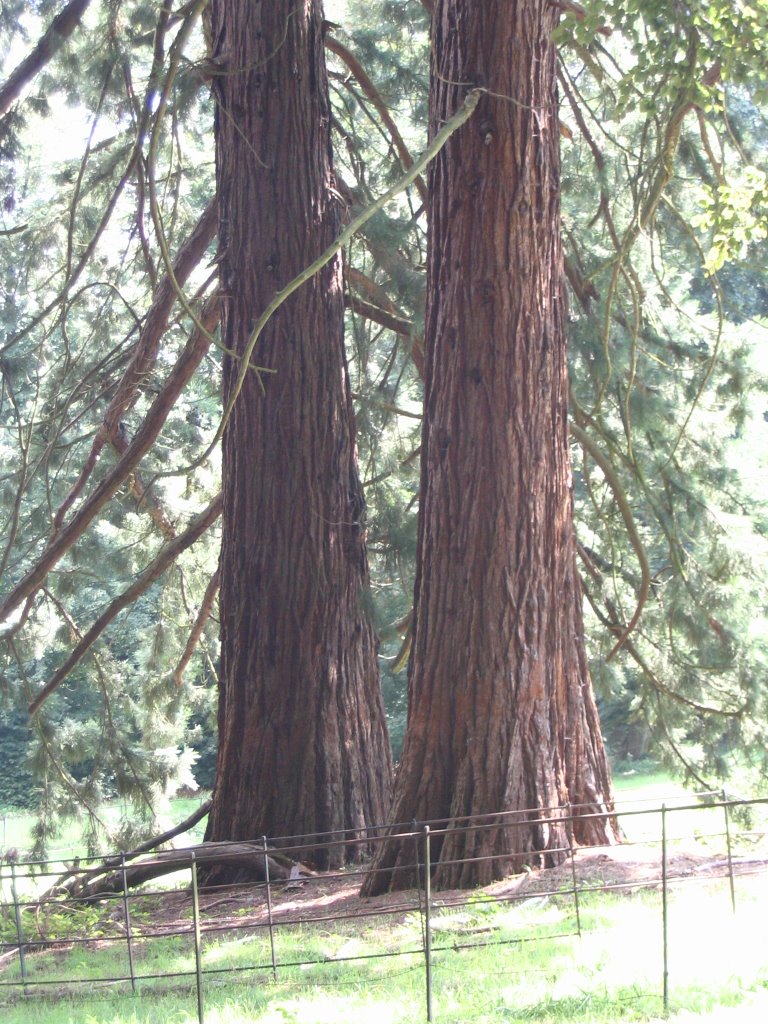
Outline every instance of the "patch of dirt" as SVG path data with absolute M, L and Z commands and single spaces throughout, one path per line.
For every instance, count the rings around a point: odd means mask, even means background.
M 359 897 L 364 870 L 315 875 L 271 885 L 269 902 L 264 884 L 222 887 L 200 892 L 200 914 L 204 930 L 267 925 L 271 914 L 274 923 L 327 922 L 387 915 L 401 920 L 421 908 L 424 896 L 417 890 L 391 893 L 371 898 Z M 432 893 L 432 905 L 435 909 L 460 906 L 481 895 L 501 900 L 514 900 L 537 896 L 570 895 L 575 887 L 579 892 L 602 891 L 625 893 L 662 886 L 663 870 L 659 848 L 627 844 L 598 850 L 583 849 L 558 867 L 510 876 L 477 891 L 443 890 Z M 668 857 L 666 868 L 668 883 L 695 880 L 729 885 L 729 863 L 727 857 L 715 856 L 693 848 L 676 848 Z M 133 897 L 130 904 L 151 916 L 153 929 L 173 930 L 180 921 L 190 922 L 192 910 L 190 892 L 178 891 L 162 896 Z M 733 856 L 732 867 L 734 879 L 753 876 L 749 883 L 760 885 L 768 896 L 768 849 L 762 849 L 747 856 Z

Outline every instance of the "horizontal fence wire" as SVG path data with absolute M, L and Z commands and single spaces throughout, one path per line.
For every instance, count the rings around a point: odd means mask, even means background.
M 433 1020 L 434 955 L 581 936 L 580 899 L 587 894 L 663 889 L 664 943 L 663 1002 L 668 1007 L 668 890 L 671 885 L 728 878 L 734 910 L 736 906 L 735 874 L 768 872 L 768 857 L 734 858 L 733 843 L 765 844 L 766 834 L 758 828 L 737 829 L 736 814 L 768 806 L 768 799 L 729 799 L 722 793 L 708 791 L 653 806 L 647 799 L 623 800 L 620 806 L 596 809 L 593 805 L 549 807 L 479 815 L 458 820 L 438 819 L 303 836 L 263 837 L 246 842 L 209 844 L 178 851 L 171 870 L 182 877 L 181 888 L 166 889 L 149 883 L 133 892 L 127 885 L 131 866 L 161 866 L 166 862 L 156 855 L 127 853 L 79 859 L 75 869 L 84 883 L 116 871 L 117 891 L 82 896 L 63 887 L 67 876 L 48 861 L 18 858 L 0 865 L 0 921 L 6 941 L 0 942 L 0 991 L 6 996 L 85 991 L 87 995 L 122 984 L 147 994 L 138 983 L 185 981 L 196 991 L 199 1024 L 205 1024 L 204 989 L 216 979 L 248 975 L 295 984 L 289 972 L 356 964 L 420 960 L 402 969 L 424 971 L 427 1020 Z M 654 834 L 620 844 L 624 852 L 645 851 L 648 877 L 596 882 L 580 875 L 579 854 L 595 854 L 608 846 L 576 850 L 573 841 L 545 853 L 572 866 L 564 885 L 538 887 L 533 898 L 526 889 L 524 873 L 518 890 L 481 893 L 431 893 L 432 852 L 447 835 L 509 832 L 541 826 L 571 824 L 586 819 L 610 819 L 626 830 L 635 819 L 654 824 Z M 368 855 L 377 844 L 394 839 L 412 852 L 412 861 L 400 867 L 418 880 L 417 888 L 383 902 L 358 904 L 353 913 L 322 900 L 329 889 L 358 885 L 368 873 L 366 864 L 320 874 L 304 873 L 298 878 L 270 878 L 270 861 L 276 854 L 297 862 L 323 848 L 358 847 Z M 573 926 L 539 934 L 521 920 L 514 935 L 477 933 L 474 939 L 460 932 L 444 936 L 445 925 L 455 911 L 527 906 L 532 899 L 564 901 L 573 911 Z M 363 925 L 375 919 L 392 919 L 402 927 L 404 940 L 399 948 L 376 951 L 338 950 L 335 955 L 289 954 L 282 940 L 294 930 Z M 724 841 L 727 855 L 710 863 L 706 874 L 677 873 L 669 861 L 670 846 L 686 837 L 670 837 L 670 819 L 691 813 L 708 814 L 706 831 L 695 830 L 697 841 Z M 50 968 L 48 954 L 64 954 L 96 944 L 104 948 L 125 947 L 126 973 L 68 978 L 65 960 L 60 978 L 39 977 L 41 970 Z M 247 884 L 203 887 L 197 873 L 213 856 L 235 850 L 246 853 L 263 871 L 263 879 Z M 247 948 L 248 962 L 221 967 L 205 961 L 214 941 L 225 939 L 261 944 L 261 954 Z M 140 962 L 151 956 L 155 942 L 179 940 L 179 956 L 189 957 L 190 969 L 170 964 L 164 971 Z M 81 913 L 85 924 L 65 937 L 44 934 L 48 914 L 62 915 L 71 924 Z M 440 863 L 469 865 L 504 859 L 496 852 Z M 152 919 L 165 913 L 174 919 L 167 926 Z M 233 918 L 226 908 L 235 903 L 241 919 Z M 721 825 L 712 825 L 712 813 L 721 814 Z M 301 890 L 296 899 L 284 900 L 295 889 Z

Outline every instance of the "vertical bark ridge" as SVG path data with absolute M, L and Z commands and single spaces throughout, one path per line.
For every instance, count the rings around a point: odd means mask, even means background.
M 427 298 L 425 408 L 413 651 L 409 673 L 409 719 L 390 821 L 440 819 L 460 824 L 474 815 L 578 804 L 600 812 L 611 807 L 610 779 L 584 652 L 580 589 L 576 572 L 567 415 L 567 380 L 555 53 L 550 37 L 556 15 L 547 0 L 438 0 L 434 8 L 431 104 L 432 133 L 460 105 L 469 86 L 488 88 L 472 120 L 453 136 L 432 166 Z M 435 885 L 448 887 L 483 884 L 524 863 L 554 864 L 563 858 L 569 831 L 563 819 L 552 823 L 435 836 Z M 414 883 L 410 852 L 393 840 L 380 847 L 364 889 L 367 894 Z M 616 840 L 611 821 L 589 819 L 576 824 L 576 840 L 593 844 Z
M 357 474 L 354 423 L 344 351 L 342 265 L 336 258 L 284 303 L 263 332 L 253 361 L 276 372 L 247 377 L 223 437 L 223 529 L 220 602 L 222 651 L 217 778 L 206 838 L 218 840 L 362 829 L 383 819 L 389 790 L 391 763 L 376 663 L 376 642 L 366 609 L 368 580 L 363 499 Z M 214 0 L 212 7 L 213 55 L 224 71 L 216 80 L 217 185 L 220 211 L 220 268 L 224 300 L 223 339 L 230 354 L 224 359 L 224 400 L 230 395 L 253 323 L 274 294 L 316 258 L 338 233 L 340 212 L 332 187 L 329 102 L 322 41 L 322 8 L 315 0 Z M 348 854 L 340 847 L 315 854 L 319 866 L 337 866 Z

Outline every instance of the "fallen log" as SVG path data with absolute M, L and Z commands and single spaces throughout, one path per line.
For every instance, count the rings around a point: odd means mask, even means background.
M 185 848 L 160 851 L 127 860 L 125 864 L 113 857 L 89 868 L 81 869 L 49 890 L 42 900 L 66 898 L 81 900 L 94 900 L 119 893 L 172 873 L 191 869 L 193 862 L 205 871 L 206 879 L 215 880 L 216 869 L 226 867 L 230 879 L 232 867 L 236 867 L 239 881 L 266 881 L 265 861 L 268 866 L 270 880 L 285 880 L 314 874 L 311 870 L 274 850 L 265 851 L 262 842 L 235 842 L 231 843 L 205 843 Z

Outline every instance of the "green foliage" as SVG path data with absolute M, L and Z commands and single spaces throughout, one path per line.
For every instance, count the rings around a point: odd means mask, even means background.
M 764 347 L 768 299 L 764 278 L 768 209 L 764 170 L 767 3 L 598 0 L 561 21 L 562 206 L 569 266 L 572 416 L 588 440 L 574 446 L 575 491 L 590 654 L 608 740 L 618 759 L 648 755 L 680 764 L 692 780 L 766 769 L 767 505 Z M 4 591 L 23 577 L 55 530 L 54 517 L 70 494 L 136 345 L 164 265 L 157 225 L 174 255 L 213 192 L 212 105 L 200 63 L 208 56 L 202 31 L 194 28 L 162 119 L 156 116 L 156 91 L 167 79 L 177 26 L 154 48 L 159 7 L 134 0 L 90 7 L 88 20 L 0 123 L 0 554 Z M 218 536 L 213 528 L 103 633 L 27 730 L 23 710 L 101 613 L 156 556 L 165 541 L 162 515 L 177 533 L 219 488 L 218 456 L 195 464 L 219 424 L 220 358 L 213 346 L 138 469 L 48 578 L 17 635 L 0 623 L 4 705 L 0 731 L 0 791 L 4 803 L 39 798 L 38 844 L 51 838 L 57 818 L 85 812 L 94 844 L 116 830 L 100 818 L 102 802 L 118 794 L 151 825 L 156 808 L 175 786 L 213 781 L 217 648 L 215 610 L 180 687 L 174 674 L 216 562 Z M 346 253 L 349 276 L 348 353 L 367 501 L 373 611 L 381 639 L 383 685 L 396 753 L 404 731 L 407 683 L 397 655 L 405 654 L 414 575 L 422 383 L 416 364 L 423 318 L 427 217 L 416 186 L 370 221 Z M 351 1 L 328 10 L 342 25 L 330 31 L 364 67 L 375 97 L 338 54 L 329 53 L 338 193 L 355 213 L 402 173 L 403 148 L 416 155 L 426 143 L 429 16 L 417 0 Z M 125 440 L 134 437 L 189 337 L 191 321 L 178 306 L 121 419 Z M 0 12 L 0 42 L 28 46 L 57 5 L 5 5 Z M 209 252 L 184 289 L 195 310 L 214 287 Z M 64 521 L 102 481 L 118 456 L 108 445 Z M 641 615 L 629 638 L 607 659 L 642 598 Z M 385 104 L 402 142 L 380 114 Z
M 0 810 L 5 811 L 14 808 L 33 808 L 37 802 L 37 795 L 34 778 L 27 760 L 27 750 L 31 740 L 32 734 L 25 716 L 17 710 L 0 708 L 0 763 L 2 767 L 0 777 Z

